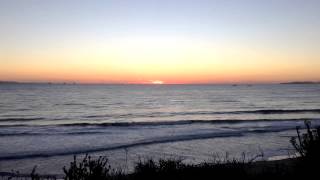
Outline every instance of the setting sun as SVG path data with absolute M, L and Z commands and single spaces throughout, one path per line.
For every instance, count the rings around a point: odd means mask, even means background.
M 164 84 L 164 82 L 159 80 L 155 80 L 155 81 L 150 82 L 153 84 Z

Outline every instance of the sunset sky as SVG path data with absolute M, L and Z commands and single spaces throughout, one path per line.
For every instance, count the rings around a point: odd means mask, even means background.
M 0 0 L 0 81 L 15 81 L 99 83 L 241 83 L 269 83 L 288 81 L 320 81 L 320 0 L 171 0 L 103 0 L 99 1 L 89 0 L 19 0 Z

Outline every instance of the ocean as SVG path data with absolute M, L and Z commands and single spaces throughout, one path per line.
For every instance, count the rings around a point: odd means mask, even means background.
M 111 165 L 130 170 L 135 162 L 142 159 L 155 158 L 179 158 L 186 162 L 195 163 L 207 161 L 218 156 L 241 157 L 243 153 L 249 158 L 263 152 L 264 159 L 275 159 L 283 157 L 294 152 L 290 142 L 290 137 L 295 136 L 295 128 L 303 125 L 305 120 L 310 120 L 313 126 L 320 126 L 320 84 L 280 84 L 258 85 L 110 85 L 50 84 L 0 84 L 0 172 L 15 170 L 27 173 L 37 164 L 37 172 L 48 174 L 63 174 L 62 167 L 67 166 L 75 154 L 80 157 L 87 153 L 93 156 L 108 156 Z

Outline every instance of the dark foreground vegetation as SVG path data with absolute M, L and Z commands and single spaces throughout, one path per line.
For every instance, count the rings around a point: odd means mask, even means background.
M 217 158 L 210 162 L 205 162 L 198 164 L 187 164 L 178 159 L 161 159 L 157 161 L 151 159 L 138 162 L 132 173 L 126 173 L 122 170 L 111 168 L 106 157 L 102 157 L 94 159 L 87 155 L 80 161 L 75 157 L 68 167 L 63 167 L 65 180 L 160 180 L 175 179 L 173 180 L 216 179 L 270 179 L 275 178 L 305 179 L 307 178 L 318 179 L 320 170 L 320 128 L 311 129 L 310 122 L 305 122 L 306 128 L 303 134 L 297 126 L 297 137 L 292 137 L 290 141 L 293 146 L 299 155 L 293 158 L 279 161 L 260 161 L 256 162 L 254 158 L 249 160 L 244 157 L 240 159 Z M 55 179 L 55 177 L 44 177 L 36 174 L 33 169 L 30 179 L 36 180 L 41 179 Z M 9 180 L 11 178 L 7 176 Z

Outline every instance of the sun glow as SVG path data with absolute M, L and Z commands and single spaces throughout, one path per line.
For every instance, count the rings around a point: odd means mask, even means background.
M 208 39 L 190 37 L 163 35 L 147 35 L 143 36 L 138 36 L 114 37 L 108 40 L 104 39 L 98 42 L 84 41 L 81 46 L 65 43 L 62 49 L 58 49 L 43 51 L 24 51 L 18 54 L 0 54 L 0 77 L 5 80 L 20 81 L 38 81 L 90 83 L 110 83 L 133 84 L 185 84 L 189 83 L 193 84 L 220 83 L 236 83 L 247 82 L 252 83 L 259 82 L 277 82 L 308 79 L 316 81 L 319 76 L 317 69 L 319 65 L 318 57 L 310 55 L 309 59 L 311 63 L 307 64 L 302 60 L 305 58 L 304 54 L 289 52 L 281 52 L 260 48 L 251 48 L 245 45 L 230 41 L 219 42 Z M 6 59 L 6 61 L 1 62 L 1 59 Z M 277 60 L 277 65 L 273 62 Z
M 156 85 L 164 84 L 164 82 L 159 80 L 154 80 L 156 81 L 151 81 L 152 84 L 158 84 Z

